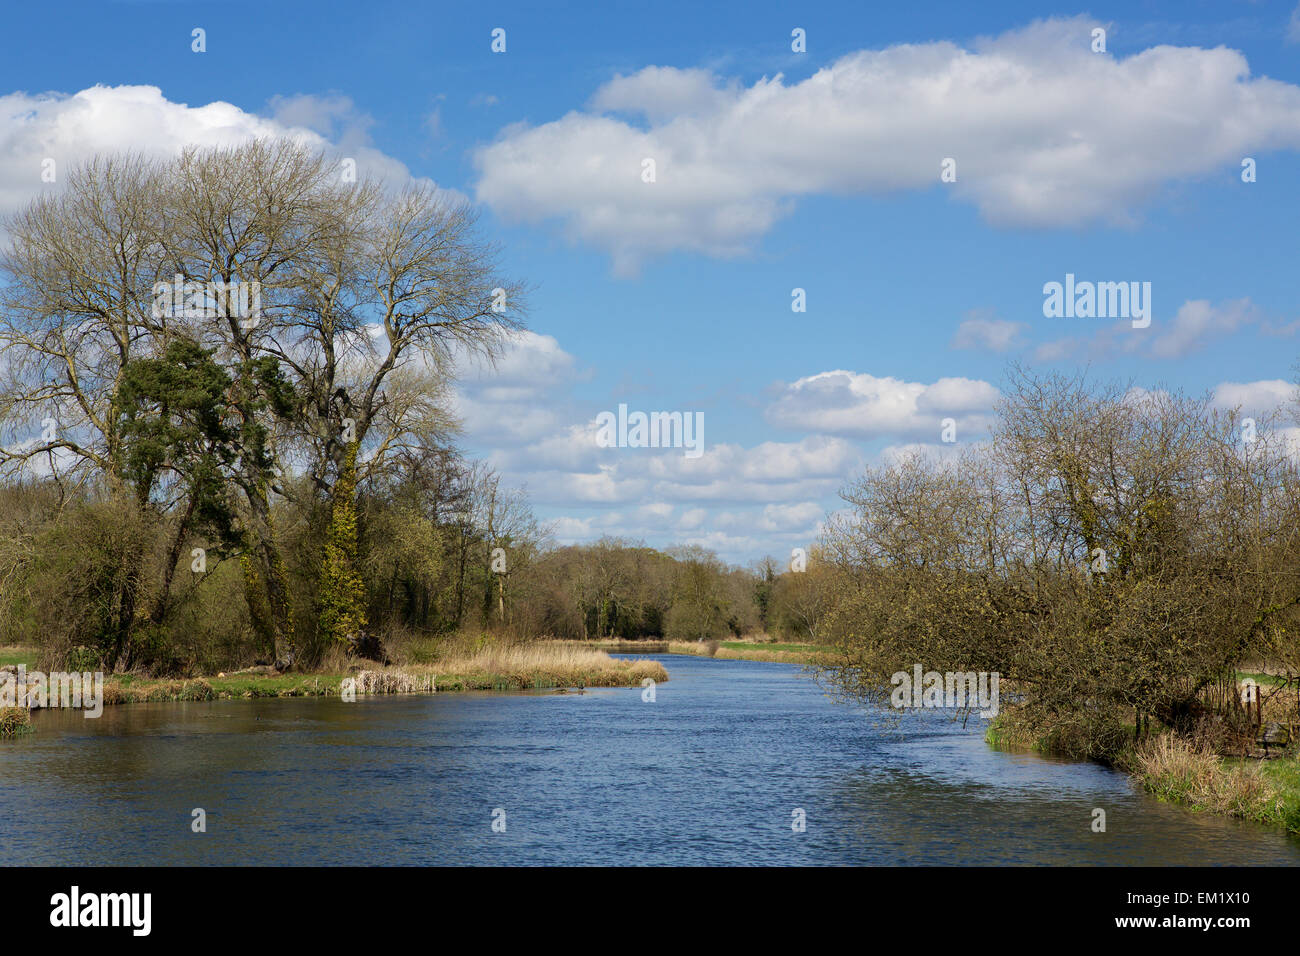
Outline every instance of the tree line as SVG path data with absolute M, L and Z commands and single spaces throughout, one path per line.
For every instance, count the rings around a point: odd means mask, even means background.
M 700 548 L 664 553 L 628 541 L 555 548 L 520 490 L 505 487 L 495 471 L 460 454 L 448 393 L 460 361 L 493 358 L 524 324 L 527 288 L 498 267 L 500 250 L 482 237 L 470 206 L 429 186 L 358 179 L 326 157 L 288 140 L 263 140 L 227 149 L 188 149 L 174 159 L 103 155 L 69 171 L 63 189 L 43 195 L 0 223 L 9 241 L 0 256 L 0 642 L 38 643 L 48 664 L 181 675 L 264 661 L 282 669 L 316 667 L 336 653 L 379 659 L 406 638 L 488 628 L 528 637 L 709 639 L 764 628 L 776 574 L 729 568 Z

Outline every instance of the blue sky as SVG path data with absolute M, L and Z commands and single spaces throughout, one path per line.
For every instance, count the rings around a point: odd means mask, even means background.
M 808 545 L 841 486 L 863 467 L 919 445 L 941 455 L 979 438 L 1009 361 L 1048 371 L 1089 365 L 1095 376 L 1214 392 L 1217 401 L 1261 409 L 1280 398 L 1297 357 L 1296 211 L 1300 206 L 1300 16 L 1293 2 L 1133 3 L 1051 8 L 1023 3 L 926 5 L 618 3 L 581 5 L 122 1 L 79 4 L 6 4 L 0 47 L 0 205 L 6 213 L 34 193 L 41 156 L 73 160 L 96 149 L 174 150 L 187 141 L 221 142 L 278 131 L 309 131 L 325 146 L 387 176 L 427 178 L 480 204 L 485 232 L 503 244 L 506 270 L 534 284 L 528 335 L 494 373 L 469 371 L 458 395 L 467 448 L 525 486 L 561 542 L 621 534 L 657 545 L 698 542 L 737 562 Z M 622 401 L 633 409 L 704 412 L 706 454 L 692 462 L 676 449 L 596 448 L 590 423 Z M 1150 281 L 1154 321 L 1140 333 L 1121 320 L 1044 318 L 1042 285 L 1069 274 L 1097 281 Z M 939 443 L 942 418 L 958 421 L 957 446 Z M 956 158 L 957 182 L 939 181 L 943 158 Z M 807 312 L 791 312 L 791 289 L 805 289 Z M 642 158 L 656 158 L 656 182 L 641 181 Z M 207 52 L 191 52 L 193 28 L 206 30 Z M 1241 181 L 1242 158 L 1256 160 L 1257 181 Z M 792 29 L 806 30 L 806 53 L 791 51 Z M 1093 28 L 1106 29 L 1106 52 L 1091 50 Z M 496 27 L 506 30 L 506 52 L 491 52 Z

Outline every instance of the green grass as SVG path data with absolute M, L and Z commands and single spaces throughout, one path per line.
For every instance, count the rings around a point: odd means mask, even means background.
M 1263 818 L 1265 822 L 1284 827 L 1289 833 L 1300 834 L 1300 760 L 1293 751 L 1284 757 L 1266 760 L 1242 760 L 1234 758 L 1223 758 L 1224 766 L 1241 765 L 1257 765 L 1261 774 L 1273 786 L 1276 795 Z
M 35 669 L 35 664 L 37 657 L 37 649 L 33 647 L 13 645 L 9 646 L 0 646 L 0 666 L 24 665 L 29 669 Z
M 1285 683 L 1285 678 L 1279 676 L 1256 672 L 1238 672 L 1236 675 L 1238 682 L 1248 679 L 1252 679 L 1257 685 L 1280 685 Z

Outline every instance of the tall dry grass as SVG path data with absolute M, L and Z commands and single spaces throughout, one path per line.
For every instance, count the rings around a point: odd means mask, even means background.
M 1168 733 L 1152 738 L 1133 753 L 1134 768 L 1144 788 L 1160 798 L 1244 819 L 1274 823 L 1288 815 L 1286 798 L 1265 775 L 1260 766 L 1228 764 L 1210 750 Z
M 491 634 L 463 632 L 397 647 L 392 666 L 366 668 L 367 682 L 377 689 L 357 688 L 362 692 L 380 693 L 418 691 L 436 679 L 437 690 L 498 690 L 546 688 L 638 686 L 647 677 L 659 682 L 668 681 L 668 671 L 658 662 L 646 660 L 617 660 L 604 651 L 574 642 L 546 640 L 522 642 Z
M 442 676 L 457 677 L 477 684 L 491 678 L 489 687 L 503 683 L 520 687 L 545 686 L 619 686 L 638 685 L 646 676 L 658 682 L 668 680 L 668 673 L 660 662 L 645 660 L 616 660 L 603 651 L 563 645 L 558 642 L 537 642 L 527 644 L 491 645 L 473 649 L 453 649 L 442 652 L 436 661 L 423 668 L 436 672 L 441 680 Z

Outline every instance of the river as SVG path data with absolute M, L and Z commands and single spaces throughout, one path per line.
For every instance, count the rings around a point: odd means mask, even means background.
M 939 712 L 913 713 L 900 718 L 830 701 L 816 684 L 793 665 L 654 654 L 672 675 L 647 703 L 640 688 L 516 694 L 467 693 L 343 700 L 322 698 L 132 705 L 107 708 L 97 721 L 75 712 L 39 712 L 34 734 L 0 743 L 0 846 L 4 864 L 303 864 L 799 865 L 888 864 L 1299 864 L 1300 841 L 1270 829 L 1165 805 L 1137 791 L 1126 776 L 1099 766 L 993 751 L 982 741 L 983 723 L 975 716 L 965 728 Z M 1106 832 L 1092 832 L 1094 807 L 1106 810 Z M 206 832 L 192 832 L 193 809 L 206 813 Z M 796 810 L 803 811 L 804 829 L 795 830 Z

